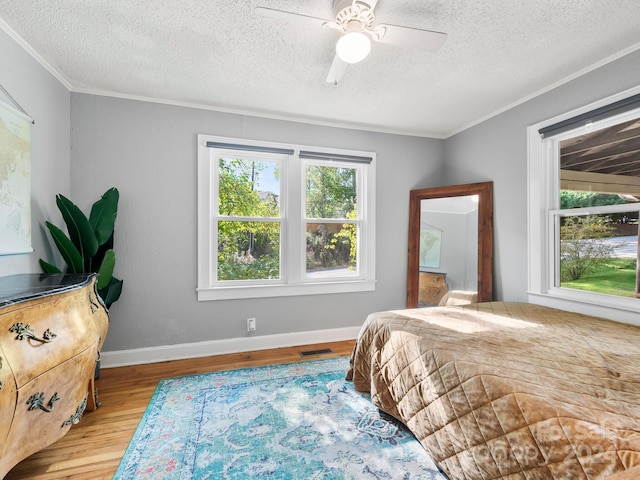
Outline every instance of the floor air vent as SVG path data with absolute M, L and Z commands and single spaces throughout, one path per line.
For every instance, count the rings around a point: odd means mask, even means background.
M 304 351 L 300 351 L 299 353 L 301 357 L 315 356 L 320 355 L 324 355 L 333 353 L 331 349 L 329 348 L 325 348 L 327 349 L 310 350 Z

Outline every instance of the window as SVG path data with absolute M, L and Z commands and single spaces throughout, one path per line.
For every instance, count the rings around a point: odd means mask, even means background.
M 315 147 L 277 144 L 199 135 L 198 140 L 198 300 L 208 300 L 365 291 L 374 290 L 375 276 L 375 195 L 375 154 L 370 152 L 348 151 Z
M 566 308 L 569 301 L 586 313 L 609 316 L 611 308 L 627 312 L 640 312 L 640 283 L 638 279 L 638 220 L 640 209 L 640 97 L 637 95 L 608 103 L 549 126 L 534 126 L 529 129 L 529 258 L 529 287 L 532 301 Z M 629 313 L 621 313 L 616 319 L 627 321 Z

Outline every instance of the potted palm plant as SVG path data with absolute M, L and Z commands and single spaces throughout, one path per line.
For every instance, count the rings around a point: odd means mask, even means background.
M 72 201 L 60 194 L 56 196 L 56 203 L 61 213 L 67 228 L 68 235 L 60 228 L 49 222 L 45 222 L 53 240 L 66 264 L 65 273 L 97 273 L 97 291 L 107 308 L 120 297 L 123 281 L 113 276 L 115 264 L 115 254 L 113 248 L 114 227 L 117 214 L 119 195 L 117 188 L 113 187 L 105 192 L 100 199 L 93 204 L 88 218 Z M 44 273 L 63 273 L 62 269 L 41 259 L 39 261 Z

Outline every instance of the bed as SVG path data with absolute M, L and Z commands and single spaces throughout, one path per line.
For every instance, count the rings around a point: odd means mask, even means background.
M 594 479 L 627 480 L 640 478 L 640 328 L 597 318 L 524 303 L 491 302 L 467 305 L 390 311 L 370 314 L 363 325 L 353 352 L 347 377 L 359 391 L 370 392 L 372 402 L 379 408 L 407 425 L 441 469 L 453 480 L 524 479 Z

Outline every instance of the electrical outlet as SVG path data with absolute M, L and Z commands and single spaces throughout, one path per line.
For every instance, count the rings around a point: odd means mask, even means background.
M 249 332 L 256 331 L 256 319 L 252 317 L 251 318 L 247 318 L 247 331 Z

